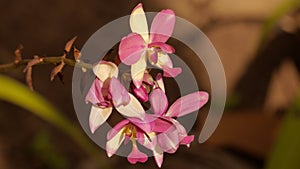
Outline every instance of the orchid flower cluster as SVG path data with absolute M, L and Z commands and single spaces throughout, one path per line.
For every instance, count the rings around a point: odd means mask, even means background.
M 180 122 L 175 119 L 198 110 L 208 102 L 208 93 L 200 91 L 189 94 L 178 99 L 170 106 L 165 91 L 163 77 L 175 77 L 181 73 L 181 68 L 174 68 L 171 60 L 168 54 L 175 52 L 174 48 L 166 43 L 172 34 L 175 23 L 175 13 L 171 10 L 163 10 L 154 17 L 149 33 L 146 17 L 141 3 L 134 8 L 130 17 L 130 25 L 132 32 L 121 40 L 118 53 L 119 58 L 122 63 L 130 66 L 131 70 L 132 87 L 128 90 L 124 87 L 118 78 L 119 72 L 117 65 L 112 62 L 103 60 L 93 67 L 93 71 L 96 77 L 86 96 L 86 102 L 92 104 L 89 119 L 90 130 L 93 133 L 107 120 L 112 113 L 114 109 L 126 118 L 115 125 L 107 134 L 106 152 L 109 157 L 115 154 L 122 144 L 132 143 L 132 150 L 127 158 L 130 163 L 134 164 L 138 162 L 144 163 L 148 160 L 148 156 L 138 149 L 138 145 L 143 146 L 153 152 L 153 156 L 159 168 L 162 166 L 164 153 L 175 153 L 180 145 L 185 145 L 189 147 L 191 142 L 194 140 L 194 136 L 187 134 L 186 130 Z M 148 60 L 150 64 L 163 70 L 163 75 L 158 73 L 154 78 L 147 69 L 147 64 Z M 151 107 L 151 113 L 147 113 L 142 104 L 146 102 L 150 103 Z

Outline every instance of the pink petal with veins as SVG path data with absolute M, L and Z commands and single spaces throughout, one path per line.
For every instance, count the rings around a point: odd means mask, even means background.
M 175 68 L 171 68 L 166 66 L 163 66 L 164 76 L 167 77 L 175 77 L 179 75 L 182 71 L 183 70 L 179 67 Z
M 175 153 L 177 150 L 179 146 L 180 141 L 179 139 L 178 132 L 174 125 L 173 125 L 165 132 L 158 135 L 157 137 L 159 145 L 161 148 L 163 152 L 171 153 Z
M 155 132 L 161 133 L 164 132 L 168 131 L 170 128 L 170 127 L 174 126 L 172 125 L 174 124 L 169 121 L 162 119 L 158 118 L 151 123 L 153 123 L 152 126 L 152 131 Z
M 165 93 L 159 88 L 158 88 L 156 89 L 155 89 L 151 92 L 150 99 L 151 106 L 154 114 L 159 115 L 157 116 L 161 116 L 164 112 L 165 113 L 168 107 L 168 99 Z
M 127 65 L 131 65 L 135 63 L 140 59 L 141 55 L 145 52 L 146 48 L 144 40 L 139 34 L 135 33 L 132 33 L 127 36 L 123 38 L 122 39 L 119 46 L 119 55 L 121 62 Z
M 92 84 L 91 88 L 89 90 L 85 99 L 86 103 L 90 102 L 91 103 L 94 105 L 98 105 L 99 103 L 104 101 L 104 99 L 102 93 L 102 89 L 101 89 L 103 84 L 102 83 L 97 77 Z
M 130 101 L 130 97 L 128 92 L 126 88 L 122 85 L 118 79 L 113 77 L 110 81 L 109 91 L 112 97 L 112 100 L 115 107 L 117 107 L 121 105 L 127 105 Z
M 150 99 L 151 106 L 154 113 L 155 114 L 160 116 L 161 115 L 165 112 L 168 106 L 168 100 L 164 92 L 159 88 L 155 89 L 151 92 Z
M 190 94 L 189 94 L 178 99 L 172 104 L 166 114 L 166 116 L 173 117 L 178 117 L 183 116 L 198 110 L 199 109 L 204 105 L 207 103 L 209 97 L 207 92 L 195 92 Z
M 176 19 L 175 14 L 172 10 L 166 9 L 168 10 L 163 10 L 156 15 L 153 20 L 150 31 L 150 41 L 153 42 L 166 42 L 172 34 L 174 29 L 175 21 Z

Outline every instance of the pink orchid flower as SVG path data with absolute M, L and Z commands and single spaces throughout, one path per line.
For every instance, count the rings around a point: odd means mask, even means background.
M 155 88 L 152 92 L 150 96 L 150 101 L 154 115 L 155 119 L 151 122 L 151 133 L 152 137 L 151 138 L 152 142 L 149 142 L 145 134 L 144 139 L 140 139 L 142 144 L 152 150 L 154 155 L 155 160 L 158 166 L 161 167 L 163 160 L 163 152 L 171 153 L 175 153 L 180 145 L 185 145 L 189 147 L 191 142 L 195 139 L 193 135 L 188 136 L 186 131 L 184 127 L 176 120 L 174 118 L 180 117 L 191 113 L 199 109 L 208 102 L 208 94 L 205 92 L 195 92 L 187 95 L 176 100 L 170 107 L 167 112 L 168 105 L 168 101 L 166 96 L 164 92 L 159 88 Z
M 134 83 L 137 88 L 141 86 L 144 74 L 147 64 L 147 58 L 149 59 L 150 63 L 164 70 L 164 76 L 169 77 L 174 77 L 181 73 L 181 68 L 173 68 L 173 64 L 168 54 L 176 52 L 174 48 L 166 43 L 166 42 L 172 34 L 174 28 L 175 22 L 175 15 L 173 11 L 169 9 L 163 10 L 156 15 L 153 20 L 149 34 L 147 21 L 143 7 L 141 3 L 134 8 L 130 17 L 130 26 L 133 33 L 130 34 L 122 39 L 119 46 L 119 55 L 120 59 L 123 63 L 127 65 L 131 65 L 131 75 Z
M 138 100 L 131 94 L 130 94 L 117 78 L 118 74 L 118 69 L 116 65 L 111 62 L 102 61 L 93 68 L 93 73 L 97 76 L 88 92 L 85 100 L 88 104 L 89 101 L 92 105 L 89 117 L 89 124 L 91 132 L 94 133 L 108 118 L 112 112 L 113 106 L 123 115 L 129 117 L 138 117 L 143 118 L 144 114 L 143 108 L 135 106 L 135 105 L 139 104 Z
M 106 150 L 108 157 L 110 157 L 116 153 L 116 152 L 122 144 L 122 143 L 127 144 L 130 140 L 132 143 L 132 149 L 131 153 L 127 156 L 128 161 L 132 164 L 136 164 L 138 162 L 144 163 L 148 160 L 148 156 L 139 150 L 137 144 L 137 140 L 144 138 L 144 134 L 150 131 L 150 125 L 136 118 L 129 118 L 120 122 L 116 125 L 108 132 L 107 137 L 108 140 L 106 146 Z
M 160 88 L 156 88 L 151 92 L 149 100 L 152 106 L 153 114 L 146 114 L 146 115 L 143 121 L 132 123 L 130 119 L 125 120 L 114 127 L 110 132 L 108 137 L 107 150 L 109 156 L 115 153 L 123 141 L 126 143 L 126 137 L 130 137 L 134 145 L 136 141 L 153 152 L 154 158 L 159 168 L 162 166 L 164 152 L 169 153 L 175 153 L 180 145 L 185 145 L 189 147 L 191 142 L 195 139 L 193 135 L 187 135 L 186 129 L 176 120 L 174 118 L 180 117 L 191 113 L 199 109 L 208 102 L 208 94 L 205 92 L 196 92 L 177 99 L 170 107 L 167 112 L 168 105 L 168 101 L 164 92 Z M 133 146 L 133 149 L 128 158 L 129 163 L 144 162 L 148 160 L 144 153 L 138 151 L 137 146 Z M 126 132 L 128 127 L 134 132 Z
M 208 94 L 205 92 L 196 92 L 177 99 L 170 107 L 167 112 L 168 105 L 168 101 L 164 92 L 158 87 L 152 91 L 149 99 L 152 106 L 153 114 L 145 114 L 143 121 L 139 118 L 129 118 L 118 123 L 114 128 L 109 131 L 107 138 L 108 140 L 106 146 L 107 155 L 110 157 L 118 150 L 122 143 L 127 144 L 130 140 L 133 145 L 132 151 L 128 156 L 128 161 L 133 164 L 147 161 L 148 157 L 138 149 L 137 142 L 152 151 L 158 167 L 161 167 L 163 162 L 163 156 L 164 152 L 169 153 L 175 153 L 180 145 L 185 145 L 189 147 L 190 143 L 194 140 L 194 135 L 188 136 L 184 127 L 176 120 L 173 118 L 184 116 L 201 108 L 208 100 Z M 140 103 L 137 103 L 136 107 L 142 107 Z

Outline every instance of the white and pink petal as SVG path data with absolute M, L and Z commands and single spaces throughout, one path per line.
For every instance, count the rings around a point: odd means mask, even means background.
M 104 101 L 104 99 L 102 93 L 102 85 L 103 85 L 101 81 L 97 78 L 96 78 L 92 84 L 87 94 L 85 99 L 86 103 L 90 102 L 91 103 L 94 105 L 98 105 L 99 103 Z
M 130 27 L 133 33 L 134 32 L 140 34 L 143 38 L 146 43 L 148 43 L 149 39 L 149 36 L 148 25 L 145 13 L 143 7 L 142 3 L 139 3 L 133 10 L 130 16 Z
M 135 63 L 140 59 L 142 55 L 146 50 L 146 46 L 142 36 L 136 33 L 132 33 L 127 36 L 123 38 L 122 39 L 119 46 L 119 57 L 122 63 L 123 63 L 127 65 L 131 65 Z
M 174 125 L 168 129 L 168 131 L 158 134 L 157 139 L 158 139 L 158 143 L 161 148 L 163 152 L 171 153 L 175 153 L 177 150 L 179 146 L 180 141 L 179 139 L 178 132 Z
M 145 115 L 145 112 L 142 106 L 138 100 L 131 94 L 129 93 L 130 98 L 130 102 L 126 105 L 121 105 L 117 107 L 115 107 L 118 112 L 123 115 L 127 117 L 132 117 L 142 119 L 144 119 Z
M 117 77 L 118 75 L 118 68 L 114 63 L 106 61 L 100 61 L 98 64 L 93 67 L 93 71 L 95 75 L 99 78 L 101 82 L 103 82 L 109 78 L 113 77 Z
M 115 107 L 119 107 L 121 105 L 125 106 L 126 105 L 130 102 L 130 98 L 129 94 L 127 90 L 121 83 L 117 78 L 113 77 L 110 81 L 109 91 L 111 95 L 113 103 Z
M 153 153 L 155 161 L 158 167 L 161 168 L 163 161 L 163 153 L 162 149 L 158 146 L 157 146 L 153 149 Z
M 109 157 L 110 157 L 115 154 L 123 142 L 125 138 L 124 132 L 124 128 L 122 128 L 119 132 L 115 134 L 112 138 L 107 141 L 106 146 L 106 152 L 108 156 Z
M 140 88 L 142 84 L 144 75 L 147 65 L 145 54 L 145 52 L 142 57 L 134 64 L 131 67 L 131 75 L 134 85 L 138 88 Z
M 100 108 L 93 105 L 91 108 L 90 114 L 89 117 L 89 124 L 91 132 L 94 133 L 108 118 L 111 115 L 112 111 L 112 107 L 104 108 Z

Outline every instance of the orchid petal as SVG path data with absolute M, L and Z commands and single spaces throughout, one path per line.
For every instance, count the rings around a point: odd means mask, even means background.
M 171 126 L 168 131 L 165 132 L 158 135 L 157 137 L 159 145 L 163 151 L 164 152 L 171 153 L 175 153 L 177 150 L 179 146 L 179 142 L 180 142 L 177 130 L 176 130 L 175 126 Z
M 158 60 L 158 54 L 156 50 L 151 51 L 148 53 L 150 53 L 149 56 L 150 54 L 149 59 L 151 63 L 152 64 L 157 64 Z
M 112 100 L 115 107 L 117 107 L 121 105 L 127 105 L 129 103 L 130 99 L 129 93 L 128 92 L 126 88 L 122 85 L 118 79 L 113 77 L 110 81 L 109 91 L 112 97 Z
M 116 152 L 119 148 L 123 142 L 125 138 L 125 136 L 123 132 L 124 132 L 124 128 L 121 129 L 121 130 L 110 139 L 107 141 L 106 146 L 106 150 L 108 157 L 110 157 L 116 153 Z
M 135 63 L 139 60 L 143 53 L 146 49 L 146 47 L 145 43 L 143 39 L 140 35 L 135 33 L 132 33 L 127 36 L 123 38 L 122 39 L 119 46 L 119 57 L 122 63 L 126 64 L 127 65 L 131 65 Z
M 151 131 L 151 127 L 149 123 L 148 124 L 148 120 L 145 116 L 144 119 L 136 118 L 131 118 L 133 117 L 127 119 L 136 127 L 137 131 L 137 133 L 146 133 Z M 145 113 L 144 116 L 146 115 Z
M 140 88 L 136 88 L 134 87 L 133 91 L 135 96 L 140 100 L 143 102 L 149 101 L 148 100 L 148 94 L 145 88 L 146 87 L 141 86 Z
M 163 79 L 161 73 L 158 73 L 156 77 L 156 81 L 159 88 L 165 93 L 165 89 Z
M 103 101 L 104 101 L 104 100 L 101 89 L 103 84 L 102 83 L 97 77 L 92 84 L 87 94 L 85 99 L 86 103 L 90 102 L 91 103 L 94 105 L 96 105 Z
M 163 66 L 164 76 L 167 77 L 175 77 L 179 75 L 182 71 L 182 69 L 180 67 L 176 68 L 170 68 L 166 66 Z
M 188 147 L 190 147 L 190 143 L 194 141 L 194 135 L 189 135 L 191 136 L 187 136 L 183 138 L 180 142 L 180 144 L 185 145 Z
M 173 117 L 178 117 L 186 115 L 195 111 L 199 109 L 204 105 L 207 103 L 209 97 L 207 92 L 194 92 L 178 99 L 171 105 L 167 113 L 166 112 L 166 116 Z
M 172 122 L 176 129 L 178 133 L 179 138 L 180 142 L 185 136 L 186 138 L 187 134 L 186 130 L 181 124 L 181 123 L 174 119 L 169 117 L 165 117 L 165 119 L 171 122 Z
M 100 63 L 93 67 L 93 71 L 96 76 L 103 82 L 107 79 L 113 77 L 117 77 L 118 75 L 118 68 L 114 63 L 105 61 L 101 61 Z
M 161 168 L 163 161 L 163 152 L 159 146 L 156 146 L 153 150 L 153 154 L 157 165 L 160 169 Z
M 156 133 L 152 132 L 148 132 L 147 135 L 143 133 L 142 134 L 142 137 L 138 137 L 137 141 L 142 145 L 147 148 L 151 150 L 153 150 L 157 145 L 157 140 Z M 140 136 L 141 134 L 141 133 L 139 133 Z M 138 133 L 136 134 L 138 135 Z
M 136 164 L 138 162 L 144 163 L 145 162 L 148 160 L 148 156 L 140 151 L 139 151 L 137 146 L 135 144 L 132 149 L 132 151 L 128 156 L 127 158 L 128 160 L 131 164 Z
M 155 64 L 161 68 L 163 67 L 161 66 L 173 67 L 173 65 L 172 61 L 169 56 L 168 54 L 160 52 L 158 52 L 158 62 L 159 63 Z
M 166 117 L 164 117 L 168 120 L 173 123 L 178 133 L 180 144 L 185 145 L 189 147 L 190 143 L 194 140 L 194 136 L 193 135 L 189 136 L 188 136 L 185 128 L 176 120 L 172 118 Z
M 158 89 L 155 89 L 151 92 L 150 99 L 151 106 L 154 113 L 154 114 L 158 115 L 162 115 L 166 110 L 168 106 L 168 100 L 165 94 L 161 89 L 157 88 Z
M 134 32 L 140 34 L 143 38 L 145 42 L 148 42 L 149 40 L 149 34 L 147 21 L 145 13 L 143 9 L 143 7 L 142 3 L 139 3 L 133 10 L 130 16 L 130 27 L 133 33 Z
M 154 42 L 150 44 L 149 43 L 148 48 L 156 47 L 162 50 L 163 52 L 168 53 L 174 53 L 175 51 L 175 49 L 171 46 L 165 43 L 161 42 Z
M 134 85 L 139 89 L 142 84 L 143 78 L 145 70 L 146 70 L 147 64 L 146 59 L 144 54 L 138 61 L 139 62 L 137 62 L 131 66 L 131 74 L 133 81 Z
M 124 120 L 123 120 L 114 126 L 107 134 L 107 140 L 111 140 L 118 132 L 119 134 L 119 130 L 120 132 L 130 121 L 126 119 Z
M 89 124 L 91 132 L 94 133 L 108 118 L 112 112 L 112 107 L 105 108 L 101 108 L 94 106 L 92 106 L 90 113 L 89 120 Z
M 174 30 L 175 20 L 176 20 L 174 12 L 172 10 L 166 9 L 168 10 L 163 10 L 156 15 L 153 20 L 150 31 L 150 38 L 151 42 L 166 42 L 172 34 L 173 30 Z
M 155 132 L 162 133 L 168 131 L 170 128 L 171 127 L 173 126 L 173 123 L 169 122 L 169 121 L 158 118 L 152 122 L 152 131 Z
M 128 104 L 124 106 L 125 105 L 121 105 L 118 107 L 116 107 L 117 111 L 121 114 L 128 117 L 133 117 L 141 119 L 144 119 L 145 115 L 145 112 L 142 106 L 138 100 L 131 94 L 129 92 L 130 98 L 130 102 Z

